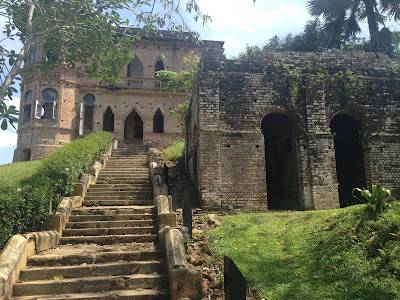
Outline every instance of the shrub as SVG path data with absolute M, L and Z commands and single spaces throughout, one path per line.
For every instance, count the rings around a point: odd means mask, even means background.
M 376 185 L 372 184 L 372 192 L 368 191 L 370 190 L 364 189 L 354 188 L 352 192 L 354 197 L 354 191 L 358 191 L 365 200 L 365 201 L 362 200 L 357 197 L 356 198 L 363 202 L 366 202 L 366 204 L 372 208 L 376 213 L 380 213 L 384 211 L 392 205 L 389 203 L 395 200 L 392 196 L 391 194 L 391 190 L 381 187 L 378 188 Z
M 185 146 L 185 142 L 183 141 L 175 141 L 164 149 L 163 150 L 165 157 L 166 160 L 175 160 L 181 157 L 183 157 L 184 153 Z
M 2 248 L 9 237 L 14 234 L 38 230 L 49 212 L 50 204 L 52 209 L 56 208 L 61 198 L 71 194 L 75 183 L 83 173 L 87 172 L 91 164 L 100 154 L 105 152 L 108 146 L 112 141 L 112 136 L 106 132 L 96 132 L 83 139 L 74 141 L 67 145 L 59 149 L 41 161 L 18 163 L 0 166 L 0 249 Z

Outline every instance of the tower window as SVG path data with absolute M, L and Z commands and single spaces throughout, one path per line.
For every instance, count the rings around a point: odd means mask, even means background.
M 28 91 L 25 96 L 23 110 L 23 122 L 26 122 L 30 120 L 31 114 L 32 98 L 33 94 L 32 91 Z

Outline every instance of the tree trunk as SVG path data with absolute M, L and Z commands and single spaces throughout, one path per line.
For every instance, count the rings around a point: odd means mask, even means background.
M 9 88 L 13 82 L 14 79 L 18 74 L 21 68 L 24 59 L 31 49 L 33 42 L 32 21 L 35 5 L 33 4 L 28 4 L 29 8 L 26 25 L 27 33 L 25 42 L 23 47 L 18 54 L 15 62 L 12 66 L 10 71 L 5 77 L 4 81 L 1 86 L 1 99 L 6 95 Z
M 372 47 L 374 51 L 375 52 L 379 52 L 380 47 L 379 46 L 379 41 L 378 37 L 379 31 L 378 23 L 377 19 L 375 15 L 375 0 L 363 0 L 365 6 L 368 24 L 369 28 Z

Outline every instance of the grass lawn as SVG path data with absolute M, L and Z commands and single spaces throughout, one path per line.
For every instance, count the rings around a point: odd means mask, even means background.
M 231 257 L 260 297 L 267 299 L 368 299 L 391 300 L 400 298 L 400 204 L 394 204 L 391 210 L 381 214 L 378 218 L 365 204 L 338 210 L 247 214 L 223 217 L 221 226 L 207 232 L 210 244 L 215 254 L 214 259 L 221 265 L 224 255 Z
M 33 175 L 39 167 L 42 161 L 38 160 L 36 161 L 32 161 L 12 163 L 0 166 L 0 184 L 7 184 L 20 181 Z

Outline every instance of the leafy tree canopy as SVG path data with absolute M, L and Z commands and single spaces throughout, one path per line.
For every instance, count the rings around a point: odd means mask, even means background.
M 332 39 L 336 39 L 342 36 L 347 39 L 361 32 L 360 22 L 367 20 L 369 29 L 372 50 L 376 52 L 383 52 L 390 56 L 393 54 L 392 35 L 388 28 L 385 27 L 385 21 L 390 20 L 398 21 L 400 18 L 400 4 L 398 0 L 334 0 L 309 0 L 308 5 L 309 13 L 314 16 L 322 16 L 323 20 L 323 28 L 325 33 Z
M 12 94 L 17 91 L 13 86 L 19 78 L 22 67 L 28 64 L 31 57 L 37 56 L 40 49 L 44 49 L 45 57 L 36 69 L 46 72 L 62 64 L 74 69 L 80 74 L 86 74 L 91 78 L 99 79 L 105 82 L 116 82 L 120 71 L 132 58 L 128 47 L 131 43 L 140 38 L 141 33 L 131 28 L 144 28 L 147 32 L 165 29 L 179 33 L 186 32 L 190 33 L 181 36 L 187 38 L 199 38 L 195 32 L 191 32 L 182 15 L 185 10 L 192 15 L 196 21 L 206 23 L 211 20 L 208 15 L 202 14 L 196 0 L 180 1 L 176 0 L 20 0 L 2 0 L 0 4 L 0 16 L 7 20 L 3 29 L 3 37 L 0 41 L 0 71 L 1 93 L 0 101 L 1 107 L 0 119 L 2 129 L 7 127 L 6 119 L 12 124 L 17 121 L 12 116 L 17 113 L 15 107 L 7 107 L 3 99 L 8 96 L 11 100 Z M 10 40 L 19 40 L 23 45 L 19 52 L 9 48 Z M 121 16 L 129 15 L 128 19 Z

